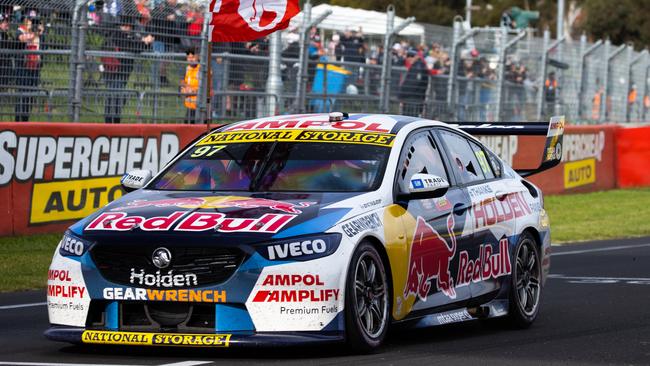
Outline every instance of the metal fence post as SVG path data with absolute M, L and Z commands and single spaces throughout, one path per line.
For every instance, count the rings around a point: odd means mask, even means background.
M 538 78 L 538 93 L 537 108 L 536 119 L 541 122 L 543 113 L 545 101 L 545 85 L 547 65 L 548 49 L 550 41 L 550 32 L 547 28 L 544 32 L 543 37 L 542 59 L 541 61 L 540 74 Z
M 584 77 L 584 60 L 583 55 L 585 54 L 587 46 L 587 38 L 585 33 L 583 32 L 580 37 L 579 52 L 579 57 L 578 70 L 577 77 L 578 75 L 577 88 L 578 92 L 577 101 L 577 119 L 580 119 L 582 115 L 582 97 Z
M 78 122 L 80 118 L 81 107 L 82 103 L 83 83 L 83 74 L 85 66 L 86 34 L 87 28 L 88 28 L 86 16 L 86 9 L 83 5 L 79 14 L 80 18 L 80 23 L 78 37 L 79 42 L 78 51 L 76 58 L 75 90 L 74 100 L 75 110 L 73 122 Z
M 282 106 L 281 97 L 283 86 L 281 75 L 281 54 L 282 50 L 281 43 L 281 36 L 279 32 L 275 32 L 270 35 L 269 50 L 270 59 L 269 60 L 269 69 L 266 86 L 266 93 L 270 95 L 267 98 L 267 116 L 277 115 L 280 111 L 280 106 Z
M 199 63 L 200 67 L 199 83 L 197 95 L 196 112 L 195 118 L 198 123 L 207 123 L 210 117 L 208 103 L 211 87 L 210 83 L 209 68 L 210 70 L 209 63 L 211 63 L 211 48 L 209 45 L 209 33 L 210 29 L 211 13 L 208 7 L 204 16 L 204 21 L 202 27 Z
M 633 49 L 633 45 L 629 44 L 627 45 L 626 60 L 626 68 L 627 66 L 625 82 L 626 88 L 624 89 L 625 93 L 625 96 L 623 105 L 624 109 L 623 117 L 626 122 L 630 122 L 629 100 L 628 100 L 630 88 L 632 84 L 631 82 L 632 74 L 632 68 L 633 62 L 632 57 Z
M 309 39 L 308 34 L 311 28 L 319 24 L 332 13 L 331 9 L 322 14 L 311 22 L 311 13 L 312 7 L 311 2 L 308 0 L 305 3 L 303 11 L 303 21 L 301 26 L 300 41 L 299 68 L 299 78 L 296 90 L 296 108 L 299 113 L 304 113 L 306 110 L 306 100 L 308 76 L 308 47 Z
M 592 45 L 588 48 L 585 49 L 586 43 L 586 35 L 583 34 L 581 37 L 580 72 L 579 76 L 580 78 L 579 83 L 578 112 L 578 118 L 582 118 L 584 106 L 583 105 L 583 100 L 586 91 L 584 74 L 585 70 L 587 57 L 599 48 L 603 44 L 603 40 L 598 40 Z
M 609 80 L 609 63 L 611 43 L 610 39 L 606 39 L 604 49 L 604 59 L 605 63 L 603 79 L 603 94 L 601 100 L 599 119 L 599 122 L 603 122 L 606 120 L 607 104 L 609 83 L 608 78 Z
M 394 24 L 394 18 L 395 14 L 394 7 L 392 4 L 387 7 L 387 12 L 386 33 L 384 37 L 384 51 L 382 63 L 381 81 L 380 88 L 380 104 L 379 108 L 382 113 L 387 113 L 389 109 L 389 97 L 390 99 L 389 91 L 391 82 L 392 58 L 390 54 L 391 50 L 391 41 Z
M 645 120 L 647 116 L 646 110 L 645 101 L 646 96 L 648 96 L 648 78 L 650 75 L 650 63 L 646 62 L 646 66 L 642 69 L 644 70 L 643 77 L 643 98 L 641 103 L 643 109 L 643 113 L 641 115 L 641 120 Z
M 447 83 L 447 106 L 453 110 L 452 103 L 453 95 L 453 91 L 456 79 L 457 74 L 456 70 L 457 64 L 457 48 L 461 41 L 463 41 L 467 38 L 463 37 L 462 40 L 460 35 L 461 29 L 461 21 L 455 20 L 453 24 L 452 49 L 451 47 L 450 60 L 449 77 Z
M 496 120 L 501 120 L 501 115 L 503 99 L 503 88 L 505 76 L 505 70 L 507 47 L 506 45 L 507 41 L 507 30 L 504 26 L 499 29 L 499 45 L 500 45 L 498 61 L 498 66 L 496 96 L 496 105 L 495 116 Z
M 312 6 L 311 2 L 307 0 L 304 5 L 303 10 L 303 17 L 300 32 L 300 36 L 299 40 L 300 44 L 299 59 L 298 82 L 296 88 L 296 109 L 297 113 L 304 113 L 306 109 L 306 89 L 308 78 L 307 72 L 308 60 L 307 33 L 309 30 L 309 24 L 311 20 L 311 12 Z
M 71 50 L 69 58 L 69 77 L 68 84 L 69 86 L 68 97 L 71 102 L 69 106 L 69 116 L 70 120 L 76 122 L 75 118 L 76 110 L 79 106 L 75 102 L 76 73 L 77 69 L 77 55 L 79 44 L 79 31 L 78 27 L 79 19 L 79 14 L 81 6 L 80 1 L 77 1 L 74 6 L 71 25 L 72 25 L 71 34 Z

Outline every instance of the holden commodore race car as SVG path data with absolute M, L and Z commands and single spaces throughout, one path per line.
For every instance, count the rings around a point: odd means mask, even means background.
M 49 339 L 71 343 L 225 347 L 235 346 L 309 344 L 319 342 L 346 342 L 353 348 L 364 352 L 381 346 L 392 323 L 420 327 L 502 316 L 520 327 L 528 327 L 538 315 L 541 293 L 550 267 L 550 228 L 541 190 L 522 177 L 556 166 L 561 158 L 564 117 L 553 117 L 549 123 L 447 123 L 402 116 L 340 113 L 279 116 L 227 124 L 199 137 L 156 174 L 142 170 L 126 173 L 121 182 L 129 193 L 68 228 L 56 250 L 48 274 Z M 547 136 L 539 168 L 516 172 L 472 135 L 518 134 Z

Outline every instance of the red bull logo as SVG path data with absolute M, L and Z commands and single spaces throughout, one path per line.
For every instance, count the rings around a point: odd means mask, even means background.
M 232 196 L 220 196 L 215 197 L 191 197 L 156 200 L 136 200 L 129 202 L 126 206 L 114 208 L 110 211 L 115 211 L 146 207 L 170 207 L 193 208 L 241 208 L 245 209 L 254 208 L 266 208 L 290 214 L 299 214 L 303 212 L 299 208 L 312 206 L 316 202 L 300 202 L 295 204 L 288 202 L 259 198 L 255 198 Z
M 453 279 L 449 268 L 451 259 L 455 256 L 457 246 L 454 231 L 455 221 L 451 213 L 447 220 L 447 228 L 452 246 L 448 246 L 446 241 L 421 217 L 417 217 L 417 224 L 411 247 L 411 251 L 408 266 L 408 274 L 406 284 L 403 293 L 405 299 L 412 295 L 416 295 L 422 301 L 426 301 L 427 297 L 432 286 L 432 282 L 435 278 L 437 289 L 452 299 L 456 298 L 456 294 Z

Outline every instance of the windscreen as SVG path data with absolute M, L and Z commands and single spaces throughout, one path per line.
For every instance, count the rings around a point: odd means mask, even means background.
M 230 143 L 222 145 L 212 145 L 194 146 L 164 171 L 148 188 L 160 190 L 225 191 L 271 191 L 304 192 L 357 192 L 375 190 L 381 181 L 390 149 L 382 146 L 338 143 L 292 142 L 256 142 L 254 143 Z

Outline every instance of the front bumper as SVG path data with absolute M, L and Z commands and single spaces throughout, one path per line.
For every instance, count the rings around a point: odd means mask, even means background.
M 53 326 L 44 332 L 44 336 L 50 340 L 79 344 L 133 345 L 138 346 L 196 347 L 219 348 L 242 347 L 279 347 L 303 345 L 303 346 L 341 343 L 345 341 L 345 332 L 337 331 L 309 332 L 239 332 L 212 334 L 149 333 L 141 332 L 99 331 L 88 331 L 83 328 L 71 327 Z

